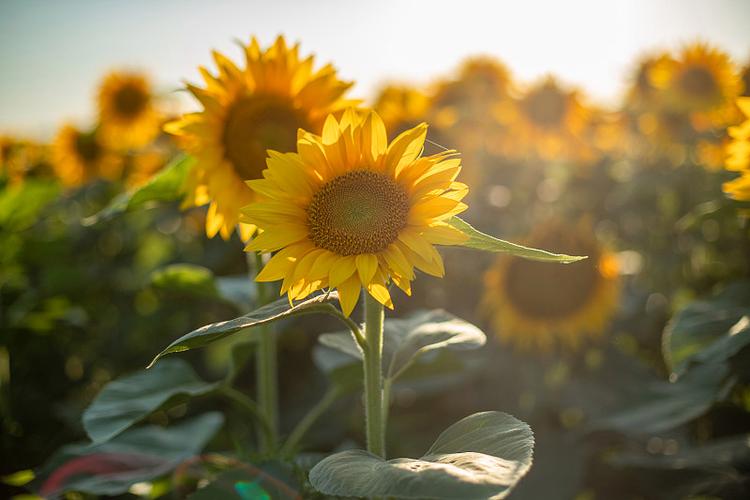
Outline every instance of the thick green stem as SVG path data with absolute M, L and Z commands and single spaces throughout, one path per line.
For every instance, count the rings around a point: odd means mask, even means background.
M 269 432 L 259 432 L 260 450 L 269 454 L 275 450 L 278 442 L 279 428 L 277 343 L 274 333 L 267 325 L 259 326 L 259 340 L 255 356 L 256 360 L 256 371 L 257 399 L 258 405 L 269 426 Z M 256 282 L 257 290 L 258 305 L 262 306 L 271 301 L 267 283 Z M 255 266 L 257 274 L 263 266 L 262 254 L 256 253 Z
M 382 305 L 368 293 L 365 293 L 365 330 L 366 348 L 364 352 L 364 383 L 366 418 L 366 435 L 368 451 L 385 459 L 385 431 L 382 374 L 382 358 L 384 309 Z

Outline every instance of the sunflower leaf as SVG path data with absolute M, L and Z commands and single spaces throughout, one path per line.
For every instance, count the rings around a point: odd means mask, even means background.
M 588 256 L 573 256 L 562 254 L 553 253 L 548 251 L 524 246 L 499 239 L 481 232 L 476 229 L 468 223 L 458 217 L 453 217 L 447 222 L 452 226 L 465 234 L 468 238 L 461 246 L 490 252 L 505 253 L 515 256 L 527 259 L 540 261 L 555 262 L 566 264 L 575 262 L 586 259 Z
M 322 293 L 293 305 L 291 305 L 285 297 L 237 318 L 204 326 L 185 335 L 174 341 L 155 357 L 148 366 L 149 369 L 163 356 L 170 353 L 185 351 L 212 343 L 231 335 L 247 329 L 302 314 L 321 313 L 335 314 L 336 308 L 330 303 L 338 300 L 338 295 L 335 291 L 328 293 Z M 246 333 L 254 336 L 255 331 L 251 330 Z
M 443 310 L 433 310 L 429 311 L 419 311 L 403 318 L 385 320 L 384 330 L 383 363 L 387 371 L 386 376 L 394 380 L 404 373 L 416 359 L 434 350 L 446 348 L 456 350 L 471 349 L 481 347 L 486 341 L 485 334 L 477 327 Z M 322 334 L 318 340 L 323 345 L 347 354 L 351 357 L 361 359 L 362 355 L 358 346 L 349 332 Z
M 32 488 L 45 498 L 59 498 L 64 492 L 75 491 L 98 495 L 123 495 L 135 483 L 153 480 L 170 472 L 186 460 L 198 454 L 222 426 L 224 418 L 219 412 L 210 412 L 165 428 L 160 426 L 150 425 L 127 430 L 111 440 L 101 443 L 76 443 L 67 445 L 58 450 L 38 472 Z
M 255 298 L 256 289 L 255 284 L 247 275 L 216 277 L 210 269 L 197 265 L 181 263 L 177 263 L 155 270 L 150 277 L 152 286 L 164 292 L 176 294 L 203 299 L 212 299 L 230 304 L 242 312 L 246 311 Z
M 128 428 L 180 396 L 194 397 L 206 394 L 217 388 L 219 384 L 202 381 L 186 362 L 180 359 L 167 359 L 152 370 L 142 370 L 114 380 L 105 385 L 91 404 L 84 412 L 82 418 L 83 427 L 93 442 L 104 442 L 116 436 Z
M 329 456 L 314 466 L 309 475 L 310 483 L 323 494 L 350 497 L 378 497 L 456 499 L 505 498 L 531 467 L 534 441 L 533 434 L 528 425 L 507 414 L 499 412 L 484 412 L 469 416 L 452 425 L 441 434 L 425 455 L 419 459 L 397 458 L 388 461 L 362 450 L 349 450 Z
M 105 208 L 93 215 L 84 219 L 82 223 L 87 226 L 93 225 L 103 221 L 111 219 L 126 212 L 147 206 L 155 202 L 166 202 L 178 200 L 182 197 L 182 187 L 189 171 L 195 161 L 191 156 L 183 155 L 175 159 L 157 173 L 145 184 L 129 192 L 122 193 L 114 198 Z

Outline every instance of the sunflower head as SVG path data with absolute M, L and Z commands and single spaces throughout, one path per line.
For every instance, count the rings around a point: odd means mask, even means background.
M 738 72 L 727 54 L 704 43 L 695 43 L 685 47 L 676 58 L 661 60 L 652 68 L 651 75 L 654 86 L 661 91 L 663 102 L 674 111 L 685 112 L 706 112 L 719 110 L 732 103 L 742 90 Z
M 420 123 L 426 118 L 430 105 L 430 99 L 425 93 L 413 87 L 402 85 L 390 85 L 383 88 L 376 99 L 374 108 L 382 119 L 392 138 L 404 131 L 415 126 Z
M 750 201 L 750 97 L 740 97 L 737 102 L 738 106 L 745 117 L 745 121 L 739 125 L 735 126 L 729 128 L 728 133 L 731 139 L 726 148 L 726 159 L 725 168 L 730 171 L 739 172 L 740 176 L 723 184 L 723 191 L 731 198 L 742 201 Z
M 626 98 L 627 108 L 637 110 L 651 110 L 657 105 L 659 94 L 659 89 L 654 82 L 654 69 L 675 64 L 671 54 L 665 52 L 643 56 L 639 59 L 630 79 L 630 84 Z
M 105 77 L 100 86 L 98 97 L 99 118 L 102 138 L 112 148 L 136 148 L 146 145 L 155 138 L 159 131 L 161 118 L 155 107 L 150 83 L 144 74 L 132 72 L 112 72 Z
M 60 129 L 54 141 L 52 153 L 53 169 L 64 185 L 71 187 L 76 187 L 96 178 L 104 178 L 110 180 L 118 179 L 122 170 L 122 162 L 120 157 L 109 149 L 98 130 L 83 131 L 68 123 Z
M 351 85 L 338 79 L 335 69 L 330 64 L 314 71 L 312 55 L 301 59 L 298 45 L 289 47 L 283 37 L 278 37 L 274 44 L 263 51 L 254 37 L 244 49 L 246 60 L 242 69 L 217 51 L 213 55 L 219 73 L 214 74 L 204 67 L 199 68 L 204 80 L 204 87 L 188 85 L 188 89 L 204 108 L 200 112 L 188 114 L 164 127 L 169 132 L 183 138 L 182 144 L 198 159 L 186 185 L 187 192 L 186 206 L 210 204 L 205 228 L 209 237 L 219 233 L 225 238 L 230 237 L 238 221 L 240 208 L 253 201 L 254 194 L 244 181 L 262 178 L 267 150 L 289 152 L 295 149 L 298 129 L 304 129 L 319 133 L 327 113 L 342 109 L 346 103 L 342 97 Z M 254 229 L 250 226 L 240 226 L 243 239 L 248 239 Z
M 547 351 L 557 347 L 575 349 L 585 338 L 600 334 L 615 310 L 617 302 L 617 267 L 614 257 L 597 242 L 588 223 L 584 222 L 575 226 L 549 221 L 540 225 L 528 239 L 529 244 L 590 257 L 586 260 L 566 266 L 557 266 L 546 263 L 502 256 L 485 276 L 485 294 L 481 308 L 489 316 L 499 338 L 523 350 Z
M 387 286 L 390 281 L 408 294 L 417 269 L 436 276 L 443 276 L 443 262 L 433 245 L 462 243 L 467 237 L 445 221 L 466 208 L 462 200 L 469 188 L 455 180 L 461 168 L 453 150 L 430 156 L 421 156 L 428 126 L 421 124 L 402 133 L 389 144 L 383 122 L 376 112 L 360 113 L 348 108 L 339 121 L 329 114 L 320 136 L 307 132 L 300 132 L 295 153 L 270 152 L 263 178 L 249 181 L 248 185 L 263 199 L 242 209 L 242 221 L 256 226 L 262 231 L 246 246 L 246 251 L 276 252 L 256 279 L 260 281 L 284 280 L 280 291 L 291 299 L 301 299 L 321 288 L 337 288 L 344 313 L 349 315 L 357 302 L 362 287 L 385 306 L 394 307 Z
M 589 163 L 595 159 L 594 150 L 586 137 L 592 122 L 592 110 L 584 106 L 582 97 L 577 91 L 565 89 L 552 77 L 548 77 L 537 84 L 529 88 L 517 98 L 511 111 L 501 117 L 514 132 L 513 149 L 514 156 L 540 158 L 546 161 L 575 161 L 581 163 Z

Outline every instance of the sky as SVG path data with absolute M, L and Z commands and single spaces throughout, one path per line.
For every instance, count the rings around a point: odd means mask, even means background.
M 708 41 L 728 51 L 738 63 L 750 62 L 750 1 L 746 0 L 548 0 L 501 1 L 447 0 L 382 0 L 371 2 L 332 0 L 203 1 L 195 0 L 0 0 L 0 131 L 47 136 L 66 120 L 85 125 L 93 119 L 95 89 L 103 74 L 115 68 L 144 69 L 157 84 L 159 91 L 169 95 L 186 81 L 198 81 L 197 65 L 210 65 L 212 48 L 239 60 L 240 51 L 236 43 L 256 34 L 263 45 L 271 43 L 278 33 L 301 43 L 302 53 L 315 52 L 318 62 L 333 62 L 343 79 L 357 81 L 352 96 L 371 99 L 380 85 L 392 81 L 425 84 L 440 76 L 449 76 L 465 56 L 493 54 L 505 62 L 519 81 L 531 81 L 550 73 L 559 76 L 564 82 L 581 87 L 597 102 L 614 102 L 622 93 L 637 57 L 645 52 L 662 48 L 674 49 L 697 38 Z

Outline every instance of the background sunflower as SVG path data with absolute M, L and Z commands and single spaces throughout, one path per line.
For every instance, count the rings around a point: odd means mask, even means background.
M 102 178 L 110 180 L 117 180 L 122 172 L 122 158 L 116 153 L 108 148 L 97 129 L 89 131 L 83 131 L 68 123 L 60 129 L 54 141 L 52 149 L 52 163 L 55 172 L 63 184 L 69 187 L 76 187 L 95 179 Z
M 162 120 L 161 115 L 157 109 L 151 85 L 145 74 L 140 73 L 115 71 L 106 75 L 99 87 L 98 100 L 100 131 L 102 138 L 112 149 L 124 149 L 141 147 L 151 142 L 159 133 Z
M 584 340 L 600 336 L 617 309 L 618 297 L 618 269 L 614 255 L 602 247 L 592 234 L 591 223 L 583 222 L 572 225 L 553 220 L 537 225 L 527 241 L 528 245 L 549 248 L 557 252 L 575 252 L 571 255 L 588 255 L 588 259 L 572 265 L 556 267 L 543 263 L 501 256 L 485 276 L 485 293 L 481 308 L 491 319 L 494 329 L 500 339 L 524 350 L 547 352 L 557 347 L 572 349 L 580 347 Z
M 219 72 L 214 76 L 204 67 L 199 68 L 204 80 L 205 88 L 188 85 L 188 89 L 204 108 L 199 112 L 187 114 L 164 127 L 168 132 L 182 137 L 188 150 L 198 159 L 186 183 L 187 197 L 183 206 L 210 204 L 206 222 L 206 231 L 209 237 L 219 234 L 226 239 L 230 237 L 238 223 L 240 208 L 251 202 L 255 197 L 244 181 L 260 178 L 264 168 L 267 150 L 286 152 L 294 149 L 298 129 L 303 128 L 318 133 L 327 114 L 342 108 L 347 103 L 341 98 L 352 84 L 338 79 L 335 69 L 329 64 L 315 71 L 313 57 L 300 58 L 298 45 L 288 47 L 284 37 L 278 37 L 273 45 L 262 51 L 255 37 L 244 48 L 246 58 L 245 67 L 241 69 L 219 52 L 212 53 Z M 242 240 L 247 240 L 255 229 L 249 225 L 241 225 Z

